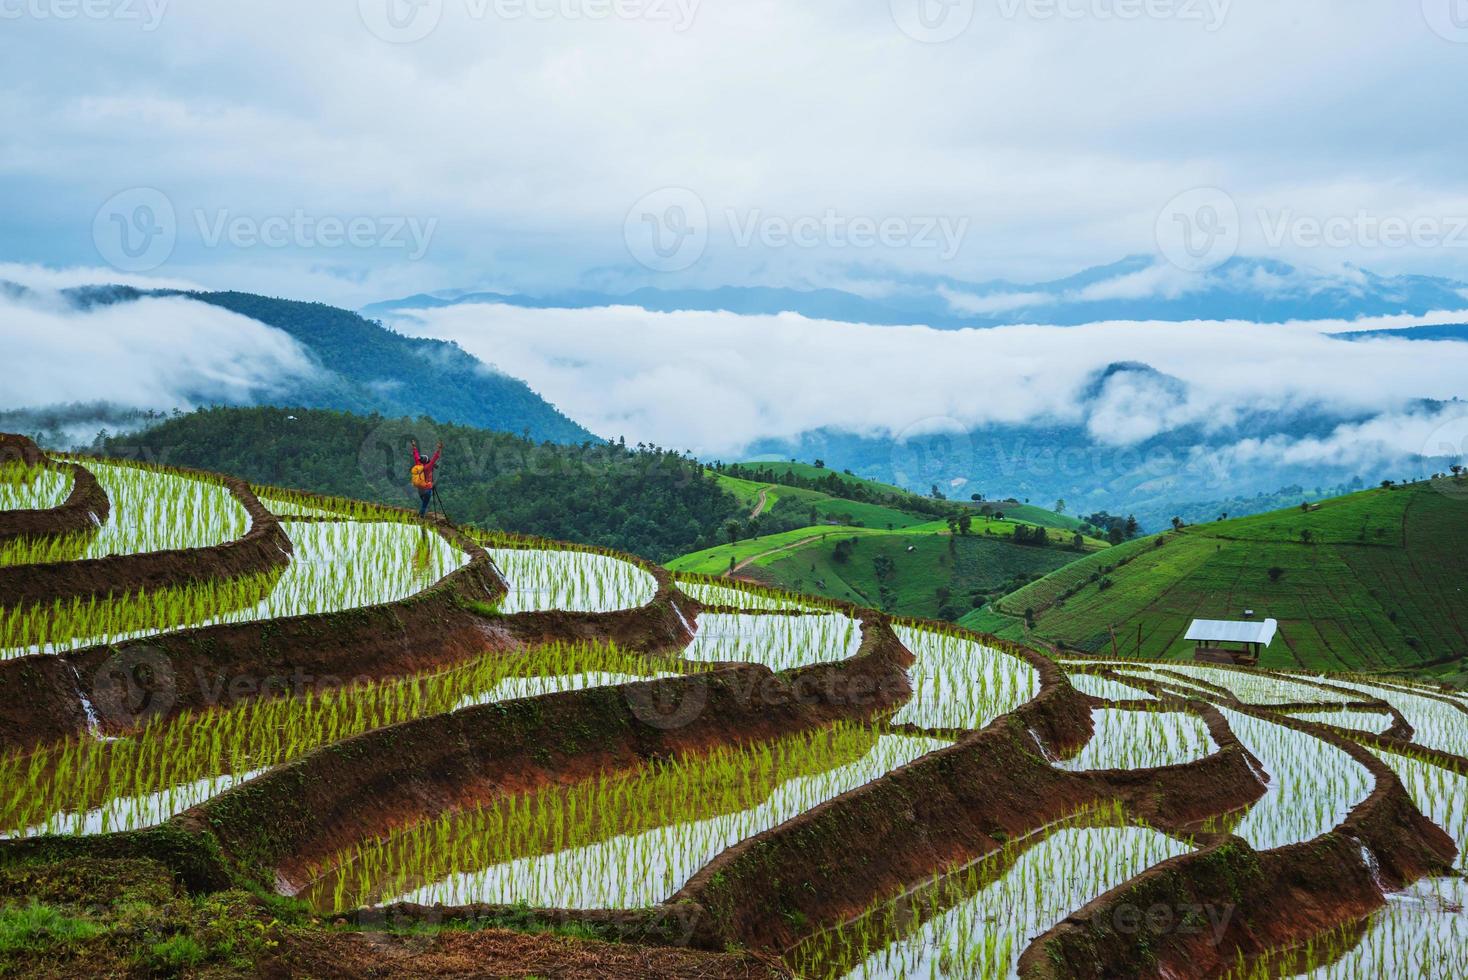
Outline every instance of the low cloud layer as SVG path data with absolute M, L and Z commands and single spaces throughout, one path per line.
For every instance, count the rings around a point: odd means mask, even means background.
M 5 383 L 0 389 L 0 410 L 75 402 L 103 402 L 131 408 L 165 410 L 211 404 L 247 402 L 310 377 L 316 372 L 304 350 L 285 333 L 225 310 L 183 298 L 153 298 L 84 310 L 74 308 L 54 289 L 97 281 L 84 272 L 58 273 L 12 267 L 0 271 L 0 278 L 24 284 L 32 291 L 11 297 L 0 291 L 0 328 L 6 360 Z M 157 286 L 157 281 L 138 281 L 136 285 Z
M 1437 321 L 1442 317 L 1263 325 L 1248 322 L 1102 323 L 1078 327 L 1022 326 L 940 332 L 926 327 L 881 327 L 807 319 L 793 314 L 758 316 L 697 312 L 658 314 L 638 309 L 534 310 L 484 305 L 415 312 L 398 324 L 404 331 L 451 340 L 536 389 L 591 430 L 716 455 L 733 454 L 760 437 L 788 437 L 820 427 L 899 437 L 943 428 L 1049 420 L 1086 425 L 1099 443 L 1122 446 L 1186 425 L 1220 431 L 1249 412 L 1323 408 L 1346 417 L 1410 412 L 1417 399 L 1449 400 L 1462 392 L 1468 372 L 1468 344 L 1378 339 L 1346 344 L 1327 332 Z M 1155 370 L 1104 371 L 1119 362 L 1138 362 Z M 1391 438 L 1411 440 L 1421 433 L 1415 423 Z M 1261 443 L 1250 452 L 1283 451 Z M 1360 435 L 1386 439 L 1385 429 Z

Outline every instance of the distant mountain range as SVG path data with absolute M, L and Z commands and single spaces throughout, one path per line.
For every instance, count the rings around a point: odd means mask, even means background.
M 1069 326 L 1106 320 L 1153 320 L 1238 319 L 1254 321 L 1341 319 L 1468 309 L 1468 283 L 1428 276 L 1381 276 L 1360 268 L 1325 273 L 1271 260 L 1236 258 L 1204 274 L 1186 273 L 1150 256 L 1133 256 L 1109 265 L 1096 267 L 1062 279 L 1032 284 L 998 280 L 974 283 L 945 277 L 882 278 L 883 286 L 871 296 L 843 290 L 729 286 L 709 289 L 647 287 L 624 293 L 573 290 L 531 295 L 459 290 L 413 296 L 371 304 L 361 311 L 369 317 L 389 316 L 400 311 L 479 303 L 495 303 L 535 309 L 634 306 L 654 312 L 721 311 L 748 315 L 792 312 L 813 318 L 880 325 L 922 324 L 941 329 L 1035 323 Z
M 317 303 L 306 303 L 235 292 L 144 291 L 129 287 L 107 286 L 64 290 L 61 295 L 78 309 L 132 302 L 151 296 L 180 296 L 231 311 L 288 334 L 303 347 L 319 371 L 309 382 L 297 382 L 270 394 L 268 403 L 390 416 L 428 416 L 441 421 L 527 436 L 534 440 L 569 444 L 602 440 L 561 413 L 522 381 L 503 374 L 449 342 L 403 336 L 353 312 Z M 145 417 L 136 412 L 102 416 L 111 425 L 134 425 Z M 66 425 L 67 411 L 52 407 L 50 412 L 36 415 Z M 10 297 L 21 295 L 25 287 L 0 284 Z

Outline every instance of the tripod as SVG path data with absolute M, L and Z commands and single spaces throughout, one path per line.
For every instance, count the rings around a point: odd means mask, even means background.
M 432 502 L 447 521 L 451 524 L 454 523 L 448 514 L 443 504 L 437 485 L 432 488 Z

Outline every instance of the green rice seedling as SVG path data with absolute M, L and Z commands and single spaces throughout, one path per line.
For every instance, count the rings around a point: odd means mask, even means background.
M 1155 700 L 1154 696 L 1140 688 L 1110 679 L 1082 672 L 1071 672 L 1066 675 L 1076 690 L 1091 696 L 1113 701 L 1146 700 Z
M 715 606 L 753 612 L 782 611 L 802 611 L 815 612 L 832 610 L 834 605 L 811 597 L 799 596 L 776 589 L 746 583 L 712 579 L 706 576 L 691 576 L 679 575 L 676 580 L 679 587 L 686 595 L 707 606 Z
M 1365 980 L 1401 976 L 1444 978 L 1468 976 L 1468 919 L 1462 912 L 1468 905 L 1468 879 L 1441 877 L 1421 880 L 1403 891 L 1389 895 L 1386 906 L 1361 924 L 1329 932 L 1298 948 L 1279 951 L 1252 963 L 1240 964 L 1229 976 L 1231 980 L 1260 980 L 1281 976 L 1298 976 L 1321 980 Z M 1468 872 L 1468 779 L 1411 754 L 1371 750 L 1395 771 L 1420 811 L 1450 834 L 1459 847 L 1457 872 Z M 1362 861 L 1372 868 L 1376 858 L 1363 848 Z
M 288 566 L 282 571 L 236 579 L 204 581 L 177 588 L 99 599 L 79 599 L 0 609 L 0 659 L 36 653 L 55 652 L 140 637 L 179 628 L 327 613 L 398 601 L 428 588 L 468 562 L 468 556 L 436 533 L 415 525 L 342 522 L 284 522 L 295 549 Z
M 268 487 L 252 486 L 257 497 L 268 510 L 280 517 L 303 517 L 343 519 L 357 521 L 382 521 L 404 523 L 417 523 L 416 514 L 405 510 L 376 505 L 368 502 L 342 497 L 310 495 L 295 491 Z
M 684 652 L 685 659 L 698 662 L 738 662 L 762 664 L 777 672 L 814 664 L 836 662 L 857 655 L 862 639 L 861 624 L 852 618 L 837 613 L 805 615 L 705 613 L 699 616 L 694 638 Z
M 1156 665 L 1159 669 L 1182 674 L 1231 691 L 1242 703 L 1263 706 L 1293 703 L 1343 703 L 1351 699 L 1347 696 L 1327 691 L 1308 683 L 1273 674 L 1216 667 L 1167 662 Z
M 222 483 L 202 476 L 183 476 L 140 464 L 102 463 L 88 459 L 84 465 L 93 472 L 112 503 L 108 519 L 78 552 L 75 542 L 65 538 L 20 541 L 0 548 L 0 566 L 212 546 L 242 537 L 250 527 L 249 515 Z
M 1340 709 L 1324 711 L 1292 711 L 1287 714 L 1300 720 L 1333 726 L 1371 734 L 1381 734 L 1392 726 L 1394 719 L 1390 714 L 1384 711 L 1375 712 L 1352 709 Z
M 57 653 L 97 643 L 114 643 L 126 639 L 219 620 L 257 606 L 268 598 L 283 576 L 280 570 L 231 579 L 215 579 L 167 589 L 132 593 L 110 598 L 78 598 L 22 606 L 0 607 L 0 659 L 37 653 Z
M 1185 764 L 1199 760 L 1219 750 L 1203 719 L 1191 713 L 1159 710 L 1129 710 L 1099 708 L 1092 711 L 1096 733 L 1078 755 L 1056 764 L 1061 768 L 1073 771 L 1152 768 Z
M 1333 830 L 1375 787 L 1370 772 L 1343 751 L 1311 735 L 1219 705 L 1235 736 L 1262 764 L 1270 778 L 1266 795 L 1255 803 L 1233 832 L 1257 849 L 1264 850 L 1307 841 Z
M 631 563 L 605 555 L 567 550 L 491 548 L 490 555 L 510 588 L 500 610 L 507 613 L 554 610 L 585 612 L 607 612 L 641 607 L 652 601 L 658 585 L 652 575 Z
M 894 628 L 899 639 L 917 659 L 909 674 L 914 693 L 912 699 L 895 714 L 892 723 L 939 729 L 978 729 L 1036 697 L 1040 688 L 1039 672 L 1025 660 L 997 647 L 984 645 L 959 634 L 897 624 Z
M 533 907 L 632 908 L 654 905 L 675 893 L 693 874 L 725 849 L 946 744 L 938 740 L 881 734 L 866 728 L 844 725 L 741 748 L 720 748 L 702 756 L 650 763 L 636 772 L 602 776 L 565 787 L 497 799 L 476 810 L 446 815 L 343 853 L 325 867 L 306 895 L 322 911 L 390 901 L 524 903 Z
M 19 462 L 0 463 L 0 510 L 33 510 L 54 508 L 62 504 L 71 491 L 72 479 L 70 472 L 47 466 L 32 466 Z
M 929 885 L 879 903 L 859 918 L 802 942 L 787 958 L 800 975 L 813 978 L 924 977 L 972 980 L 1014 977 L 1019 957 L 1030 941 L 1097 896 L 1160 862 L 1190 852 L 1190 845 L 1146 827 L 1130 825 L 1118 806 L 1087 813 L 1029 838 L 1007 842 L 999 853 L 934 879 Z
M 1367 697 L 1384 700 L 1400 711 L 1415 731 L 1413 742 L 1419 745 L 1468 758 L 1468 711 L 1449 701 L 1423 694 L 1413 694 L 1399 688 L 1351 681 L 1331 681 L 1339 686 L 1358 691 Z
M 583 686 L 586 677 L 641 679 L 664 674 L 670 666 L 608 645 L 554 644 L 514 653 L 489 653 L 463 666 L 432 675 L 342 687 L 291 688 L 289 679 L 262 683 L 270 691 L 296 697 L 252 698 L 229 704 L 230 691 L 221 690 L 222 707 L 149 722 L 142 730 L 111 740 L 82 735 L 29 752 L 0 757 L 0 831 L 9 836 L 45 833 L 99 833 L 147 826 L 199 802 L 258 771 L 290 761 L 314 749 L 366 731 L 453 710 L 472 703 Z

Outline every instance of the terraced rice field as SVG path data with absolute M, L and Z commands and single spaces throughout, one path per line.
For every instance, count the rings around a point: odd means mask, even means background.
M 1112 813 L 1109 827 L 1103 816 L 1091 816 L 1074 826 L 1045 831 L 1038 840 L 1013 842 L 985 861 L 942 877 L 921 894 L 880 906 L 855 922 L 812 939 L 796 955 L 803 974 L 816 977 L 1005 977 L 1013 975 L 1030 937 L 1043 934 L 1067 914 L 1138 873 L 1189 850 L 1188 844 L 1147 828 L 1129 825 L 1121 813 Z
M 138 464 L 126 464 L 89 462 L 86 467 L 94 474 L 113 504 L 110 518 L 79 546 L 71 539 L 39 539 L 15 542 L 0 548 L 0 565 L 34 564 L 63 558 L 77 559 L 205 547 L 240 538 L 250 529 L 250 515 L 219 481 L 164 472 Z
M 1031 664 L 1018 657 L 954 633 L 900 625 L 894 630 L 904 645 L 917 659 L 909 673 L 914 693 L 910 701 L 895 715 L 893 722 L 935 729 L 981 729 L 997 718 L 1034 699 L 1040 688 L 1039 674 Z
M 274 957 L 331 947 L 380 975 L 447 972 L 503 949 L 507 930 L 557 934 L 554 953 L 503 967 L 506 973 L 600 975 L 614 950 L 635 951 L 639 975 L 863 977 L 1274 976 L 1464 976 L 1463 871 L 1468 815 L 1463 703 L 1437 690 L 1363 677 L 1311 677 L 1183 664 L 1056 662 L 1013 642 L 724 582 L 674 578 L 633 558 L 421 523 L 411 512 L 267 490 L 264 511 L 210 477 L 90 462 L 111 494 L 112 519 L 85 543 L 85 554 L 132 556 L 179 548 L 195 580 L 160 591 L 131 587 L 124 561 L 112 598 L 16 605 L 0 595 L 0 882 L 28 881 L 25 892 L 0 890 L 0 926 L 39 915 L 10 896 L 84 879 L 104 851 L 115 868 L 159 868 L 202 908 L 233 894 Z M 250 514 L 290 543 L 290 560 L 197 577 L 195 557 L 250 531 Z M 75 967 L 100 943 L 134 943 L 133 916 L 100 902 L 60 956 Z M 226 974 L 260 965 L 209 943 L 206 923 L 195 968 Z M 65 488 L 20 474 L 3 500 L 52 499 Z M 78 557 L 44 538 L 15 556 L 47 568 Z M 0 953 L 11 972 L 56 970 Z
M 747 611 L 820 611 L 820 606 L 775 591 L 754 586 L 736 586 L 680 577 L 676 580 L 680 590 L 702 605 Z
M 49 509 L 60 505 L 71 490 L 72 480 L 68 472 L 49 467 L 31 466 L 17 462 L 0 464 L 0 510 Z
M 687 660 L 710 663 L 746 662 L 762 664 L 776 671 L 789 670 L 817 663 L 827 663 L 848 659 L 856 654 L 863 638 L 859 622 L 841 614 L 771 615 L 705 613 L 698 618 L 697 630 L 684 655 Z
M 400 601 L 427 588 L 467 562 L 468 556 L 434 532 L 408 525 L 330 521 L 304 523 L 283 522 L 295 549 L 284 571 L 206 581 L 174 589 L 133 593 L 122 597 L 61 600 L 45 606 L 18 606 L 0 611 L 0 658 L 70 650 L 152 635 L 169 630 L 226 623 L 255 622 L 337 612 Z
M 651 600 L 657 587 L 652 575 L 628 562 L 607 556 L 570 551 L 494 548 L 489 553 L 511 590 L 500 608 L 506 613 L 558 610 L 580 612 L 606 612 L 641 607 Z
M 1196 761 L 1218 750 L 1203 719 L 1190 713 L 1172 711 L 1101 708 L 1092 711 L 1096 734 L 1079 754 L 1058 764 L 1071 771 L 1115 769 L 1146 769 L 1185 764 Z

